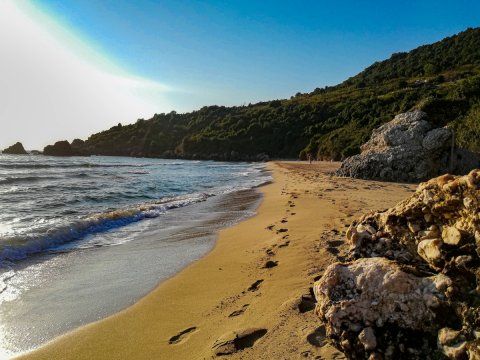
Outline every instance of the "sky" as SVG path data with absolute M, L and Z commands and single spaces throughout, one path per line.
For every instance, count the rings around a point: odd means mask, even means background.
M 191 111 L 206 105 L 239 105 L 274 99 L 288 98 L 298 92 L 308 92 L 318 87 L 337 84 L 356 74 L 374 62 L 388 58 L 392 53 L 410 50 L 421 45 L 434 42 L 470 27 L 480 26 L 480 1 L 406 0 L 402 1 L 380 0 L 299 1 L 265 0 L 196 1 L 192 0 L 0 0 L 0 149 L 19 141 L 28 149 L 39 149 L 58 140 L 86 139 L 91 134 L 121 123 L 133 123 L 139 118 L 150 118 L 154 113 Z

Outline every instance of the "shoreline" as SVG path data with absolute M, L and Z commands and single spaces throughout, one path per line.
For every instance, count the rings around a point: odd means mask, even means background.
M 264 194 L 255 216 L 220 231 L 213 249 L 203 257 L 164 282 L 133 305 L 105 319 L 86 325 L 59 337 L 32 352 L 21 355 L 18 359 L 108 359 L 121 358 L 142 359 L 157 358 L 180 359 L 204 359 L 214 357 L 215 346 L 232 336 L 232 332 L 241 332 L 250 328 L 257 328 L 253 346 L 232 354 L 231 358 L 263 359 L 274 358 L 313 358 L 317 356 L 342 358 L 341 354 L 325 342 L 319 319 L 314 315 L 310 287 L 328 265 L 343 257 L 347 247 L 343 235 L 349 223 L 365 212 L 391 206 L 408 195 L 414 185 L 385 183 L 336 177 L 325 174 L 337 167 L 339 163 L 326 163 L 274 162 L 267 165 L 273 176 L 273 182 L 257 189 Z
M 112 238 L 126 236 L 125 230 L 133 238 L 119 245 L 94 248 L 89 247 L 52 254 L 40 254 L 12 267 L 14 283 L 5 287 L 6 293 L 0 294 L 0 319 L 2 330 L 0 334 L 0 359 L 10 358 L 35 349 L 59 336 L 92 322 L 106 318 L 130 306 L 145 296 L 167 279 L 172 277 L 193 262 L 201 258 L 213 248 L 218 231 L 253 216 L 261 200 L 261 194 L 253 188 L 218 195 L 186 207 L 174 209 L 150 221 L 139 222 L 108 234 Z M 20 289 L 21 284 L 26 284 Z

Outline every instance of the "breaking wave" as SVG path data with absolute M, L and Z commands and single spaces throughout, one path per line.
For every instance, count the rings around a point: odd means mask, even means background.
M 156 218 L 167 211 L 204 201 L 209 197 L 214 195 L 203 193 L 184 196 L 162 199 L 155 202 L 145 203 L 134 207 L 130 207 L 93 215 L 87 217 L 68 224 L 52 228 L 45 227 L 42 231 L 38 231 L 42 234 L 32 235 L 18 236 L 2 239 L 0 246 L 0 261 L 13 261 L 23 259 L 30 255 L 48 250 L 52 250 L 62 245 L 83 239 L 87 236 L 104 232 L 128 225 L 135 222 L 150 218 Z

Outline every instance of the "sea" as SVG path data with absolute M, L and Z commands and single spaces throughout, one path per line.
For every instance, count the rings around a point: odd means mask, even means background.
M 257 188 L 272 179 L 262 163 L 237 163 L 117 157 L 50 157 L 38 155 L 0 155 L 0 359 L 31 350 L 68 331 L 82 325 L 108 316 L 132 304 L 165 280 L 212 249 L 218 231 L 253 215 L 261 200 L 261 195 Z

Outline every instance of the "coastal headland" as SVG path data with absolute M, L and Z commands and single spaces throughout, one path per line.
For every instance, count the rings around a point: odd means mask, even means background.
M 331 176 L 330 172 L 338 168 L 339 163 L 323 162 L 311 164 L 300 162 L 273 162 L 268 165 L 275 181 L 259 189 L 265 196 L 255 216 L 220 232 L 215 248 L 207 255 L 162 284 L 134 305 L 106 319 L 87 325 L 58 338 L 33 352 L 18 357 L 22 359 L 209 359 L 227 353 L 230 359 L 312 358 L 343 358 L 342 354 L 327 343 L 321 322 L 313 311 L 315 301 L 311 292 L 312 285 L 321 276 L 328 265 L 343 257 L 347 249 L 345 233 L 350 222 L 369 210 L 379 210 L 392 206 L 413 191 L 414 185 L 369 181 Z

